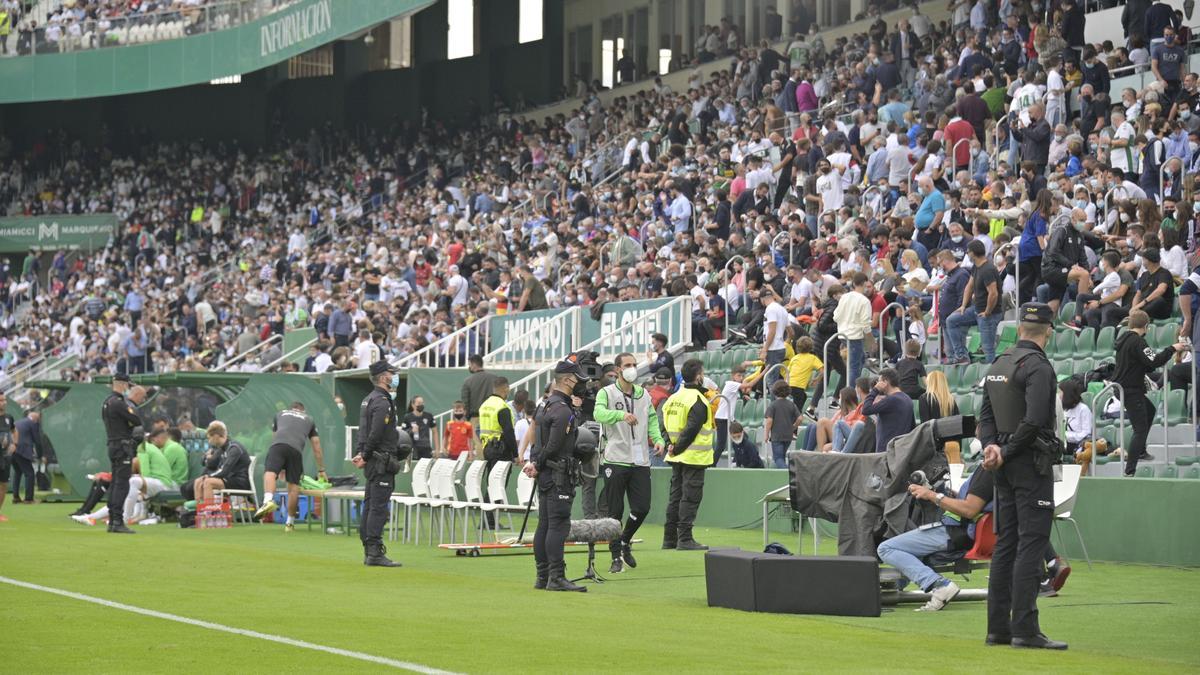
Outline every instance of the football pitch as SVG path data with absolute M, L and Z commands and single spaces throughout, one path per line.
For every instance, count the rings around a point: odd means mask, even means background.
M 646 525 L 639 534 L 647 542 L 635 550 L 639 567 L 579 594 L 533 591 L 533 557 L 519 554 L 466 559 L 426 545 L 389 544 L 389 556 L 405 563 L 401 569 L 364 568 L 358 538 L 299 529 L 290 535 L 275 525 L 241 525 L 229 530 L 181 530 L 173 524 L 140 527 L 136 536 L 116 536 L 69 521 L 70 505 L 7 505 L 8 523 L 0 523 L 0 626 L 6 671 L 19 673 L 240 672 L 376 672 L 399 669 L 421 672 L 672 672 L 885 671 L 1198 672 L 1200 664 L 1200 570 L 1097 563 L 1091 572 L 1080 559 L 1060 597 L 1040 600 L 1042 626 L 1051 637 L 1071 643 L 1068 652 L 1035 652 L 984 646 L 985 608 L 982 602 L 958 602 L 937 613 L 919 613 L 906 604 L 875 619 L 757 614 L 707 607 L 702 553 L 659 550 L 661 528 Z M 697 538 L 711 546 L 761 548 L 758 530 L 697 530 Z M 568 575 L 582 575 L 586 554 L 568 554 Z M 956 581 L 965 588 L 986 586 L 986 571 Z M 602 575 L 607 571 L 608 553 L 597 552 Z M 796 538 L 779 536 L 792 548 Z

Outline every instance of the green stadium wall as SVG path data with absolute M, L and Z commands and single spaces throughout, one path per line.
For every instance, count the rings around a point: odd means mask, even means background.
M 1082 478 L 1073 518 L 1078 522 L 1091 559 L 1102 561 L 1195 567 L 1200 565 L 1200 528 L 1193 519 L 1200 511 L 1200 479 L 1146 479 Z M 787 484 L 788 471 L 772 469 L 710 469 L 707 473 L 703 499 L 697 519 L 697 527 L 761 530 L 762 505 L 759 501 L 765 494 Z M 671 472 L 669 468 L 652 468 L 652 509 L 646 521 L 654 523 L 664 522 Z M 1052 540 L 1057 549 L 1078 564 L 1084 556 L 1070 523 L 1059 522 Z M 795 551 L 796 535 L 790 532 L 790 520 L 784 516 L 771 519 L 772 538 Z M 397 477 L 397 490 L 411 493 L 411 475 L 403 473 Z M 836 524 L 822 524 L 822 537 L 836 537 Z M 510 479 L 509 502 L 516 503 L 515 476 Z M 805 536 L 804 549 L 811 553 L 811 537 Z M 582 518 L 577 497 L 574 517 Z

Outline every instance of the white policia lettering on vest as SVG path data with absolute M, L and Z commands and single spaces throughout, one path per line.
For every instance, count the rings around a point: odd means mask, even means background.
M 308 40 L 330 30 L 332 26 L 331 0 L 319 0 L 318 2 L 281 17 L 261 27 L 260 32 L 261 56 L 266 57 L 278 51 Z

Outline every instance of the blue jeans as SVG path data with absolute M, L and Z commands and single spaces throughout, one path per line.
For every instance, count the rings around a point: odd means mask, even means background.
M 976 316 L 976 321 L 980 334 L 981 342 L 985 357 L 985 362 L 990 364 L 995 361 L 996 355 L 996 346 L 998 326 L 1002 318 L 1002 314 L 995 311 L 987 316 Z
M 924 591 L 929 591 L 944 578 L 924 563 L 921 559 L 932 554 L 948 550 L 950 542 L 949 536 L 944 526 L 939 523 L 930 528 L 911 530 L 883 542 L 878 547 L 877 551 L 880 559 L 896 568 L 907 579 L 915 583 Z
M 947 354 L 950 358 L 960 360 L 968 358 L 968 354 L 965 346 L 967 327 L 976 324 L 976 314 L 973 307 L 969 307 L 964 311 L 955 311 L 948 318 L 946 322 L 946 334 L 948 345 Z
M 865 357 L 864 342 L 863 338 L 856 340 L 847 340 L 848 346 L 848 381 L 840 386 L 847 387 L 853 387 L 861 374 L 864 366 Z
M 764 367 L 764 372 L 769 370 L 777 364 L 783 363 L 786 355 L 786 349 L 778 349 L 776 350 L 768 350 Z M 784 375 L 784 368 L 779 368 L 769 374 L 766 384 L 768 392 L 777 380 L 781 379 Z
M 772 454 L 775 468 L 787 468 L 786 454 L 792 446 L 792 441 L 786 441 L 781 442 L 777 441 L 771 441 Z
M 840 418 L 835 424 L 833 430 L 832 449 L 836 452 L 844 452 L 855 447 L 865 428 L 865 424 L 861 422 L 855 422 L 853 425 Z

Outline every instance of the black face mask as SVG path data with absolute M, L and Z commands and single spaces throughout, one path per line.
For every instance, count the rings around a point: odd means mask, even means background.
M 460 420 L 465 418 L 466 417 L 465 413 L 454 413 L 453 417 Z
M 422 404 L 423 405 L 418 405 L 414 406 L 415 413 L 416 412 L 422 412 L 425 410 L 425 406 Z

